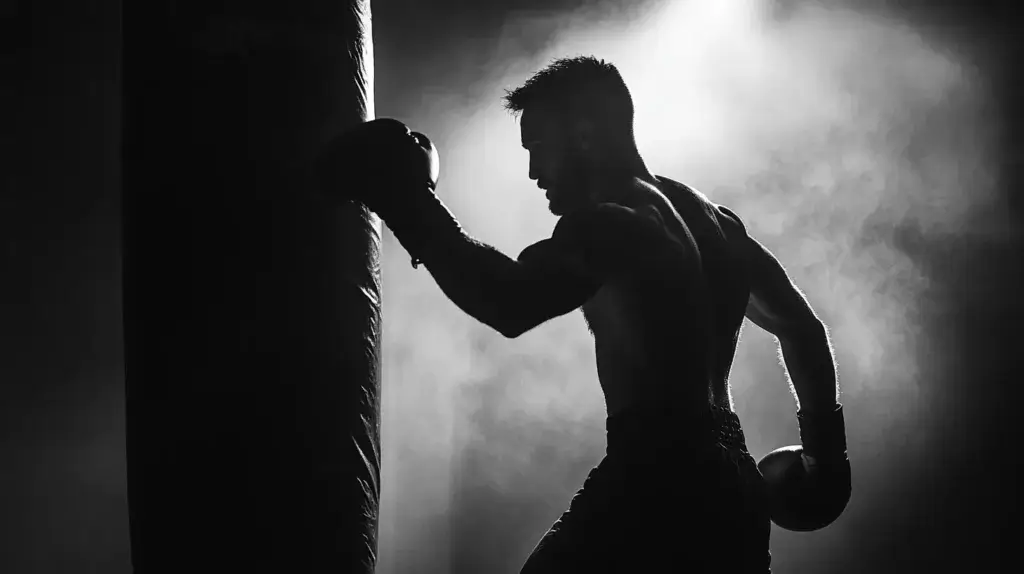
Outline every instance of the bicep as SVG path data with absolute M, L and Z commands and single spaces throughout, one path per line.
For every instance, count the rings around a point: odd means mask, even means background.
M 719 222 L 728 239 L 740 245 L 741 263 L 748 272 L 750 291 L 745 315 L 757 326 L 777 336 L 782 336 L 821 324 L 806 299 L 777 258 L 759 242 L 749 235 L 741 218 L 733 211 L 723 205 L 716 205 Z
M 752 237 L 743 238 L 747 270 L 750 272 L 750 294 L 747 307 L 746 316 L 757 325 L 777 336 L 817 327 L 821 324 L 804 295 L 794 283 L 783 266 L 771 252 Z
M 606 282 L 635 271 L 637 259 L 646 251 L 657 250 L 659 244 L 668 245 L 669 239 L 662 226 L 628 208 L 611 204 L 603 204 L 594 208 L 563 217 L 556 226 L 551 238 L 532 245 L 522 252 L 518 259 L 531 283 L 544 286 L 554 300 L 568 299 L 574 302 L 585 296 L 580 305 L 592 296 Z
M 524 249 L 517 258 L 519 273 L 510 288 L 515 294 L 515 300 L 519 302 L 514 312 L 512 334 L 519 334 L 551 319 L 568 313 L 580 307 L 596 293 L 601 284 L 601 278 L 588 266 L 585 256 L 577 246 L 554 238 L 538 242 Z
M 580 307 L 597 293 L 603 284 L 626 269 L 630 258 L 636 258 L 631 246 L 642 239 L 642 235 L 649 232 L 630 209 L 613 205 L 602 205 L 595 208 L 562 217 L 556 225 L 551 237 L 527 247 L 517 258 L 519 271 L 518 278 L 512 288 L 519 292 L 515 299 L 521 303 L 515 310 L 518 316 L 516 332 L 523 332 L 550 319 L 570 312 Z

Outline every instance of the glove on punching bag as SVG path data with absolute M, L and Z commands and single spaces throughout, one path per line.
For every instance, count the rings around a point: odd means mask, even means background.
M 431 248 L 462 234 L 462 228 L 434 192 L 440 173 L 439 152 L 426 135 L 412 131 L 402 122 L 389 118 L 379 118 L 359 125 L 345 132 L 330 144 L 317 164 L 317 173 L 322 185 L 330 193 L 339 189 L 349 190 L 346 198 L 360 201 L 382 218 L 400 242 L 412 255 L 414 268 Z M 343 186 L 342 182 L 355 180 L 356 185 Z

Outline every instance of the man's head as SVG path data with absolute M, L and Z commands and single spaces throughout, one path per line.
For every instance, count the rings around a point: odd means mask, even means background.
M 625 82 L 614 65 L 591 57 L 577 57 L 557 60 L 533 76 L 520 87 L 507 93 L 504 99 L 506 109 L 520 116 L 522 144 L 530 152 L 530 178 L 536 180 L 539 187 L 546 190 L 552 213 L 562 215 L 588 201 L 593 184 L 616 174 L 627 174 L 640 163 L 633 135 L 633 102 Z

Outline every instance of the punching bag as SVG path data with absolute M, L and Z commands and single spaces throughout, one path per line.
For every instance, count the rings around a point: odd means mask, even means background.
M 379 479 L 380 221 L 358 204 L 328 199 L 314 185 L 308 169 L 323 145 L 344 130 L 373 117 L 372 48 L 368 0 L 249 0 L 245 2 L 161 0 L 123 3 L 123 315 L 125 331 L 128 495 L 132 561 L 136 574 L 199 572 L 370 573 L 375 565 Z

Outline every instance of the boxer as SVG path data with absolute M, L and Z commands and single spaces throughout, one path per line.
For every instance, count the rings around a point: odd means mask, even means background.
M 595 342 L 598 377 L 607 407 L 607 450 L 559 519 L 541 538 L 521 570 L 522 574 L 620 572 L 770 572 L 769 534 L 772 515 L 793 498 L 809 499 L 801 485 L 814 482 L 813 501 L 830 500 L 828 523 L 841 513 L 850 493 L 842 408 L 838 401 L 835 367 L 827 330 L 774 256 L 747 233 L 739 215 L 680 182 L 653 174 L 640 156 L 633 137 L 633 105 L 629 90 L 614 65 L 588 56 L 556 61 L 504 96 L 505 107 L 520 119 L 522 142 L 530 157 L 529 177 L 538 184 L 558 220 L 550 236 L 523 249 L 515 260 L 468 235 L 434 192 L 440 171 L 438 153 L 427 137 L 390 118 L 365 123 L 337 140 L 319 164 L 320 179 L 328 191 L 347 185 L 349 195 L 380 215 L 417 265 L 422 263 L 448 298 L 462 310 L 510 339 L 520 336 L 551 319 L 581 308 Z M 730 396 L 728 378 L 744 316 L 779 339 L 796 399 L 804 449 L 774 466 L 784 470 L 767 485 L 749 452 Z M 815 504 L 797 508 L 792 502 L 786 507 L 799 523 Z M 781 481 L 790 486 L 787 500 L 773 485 Z

